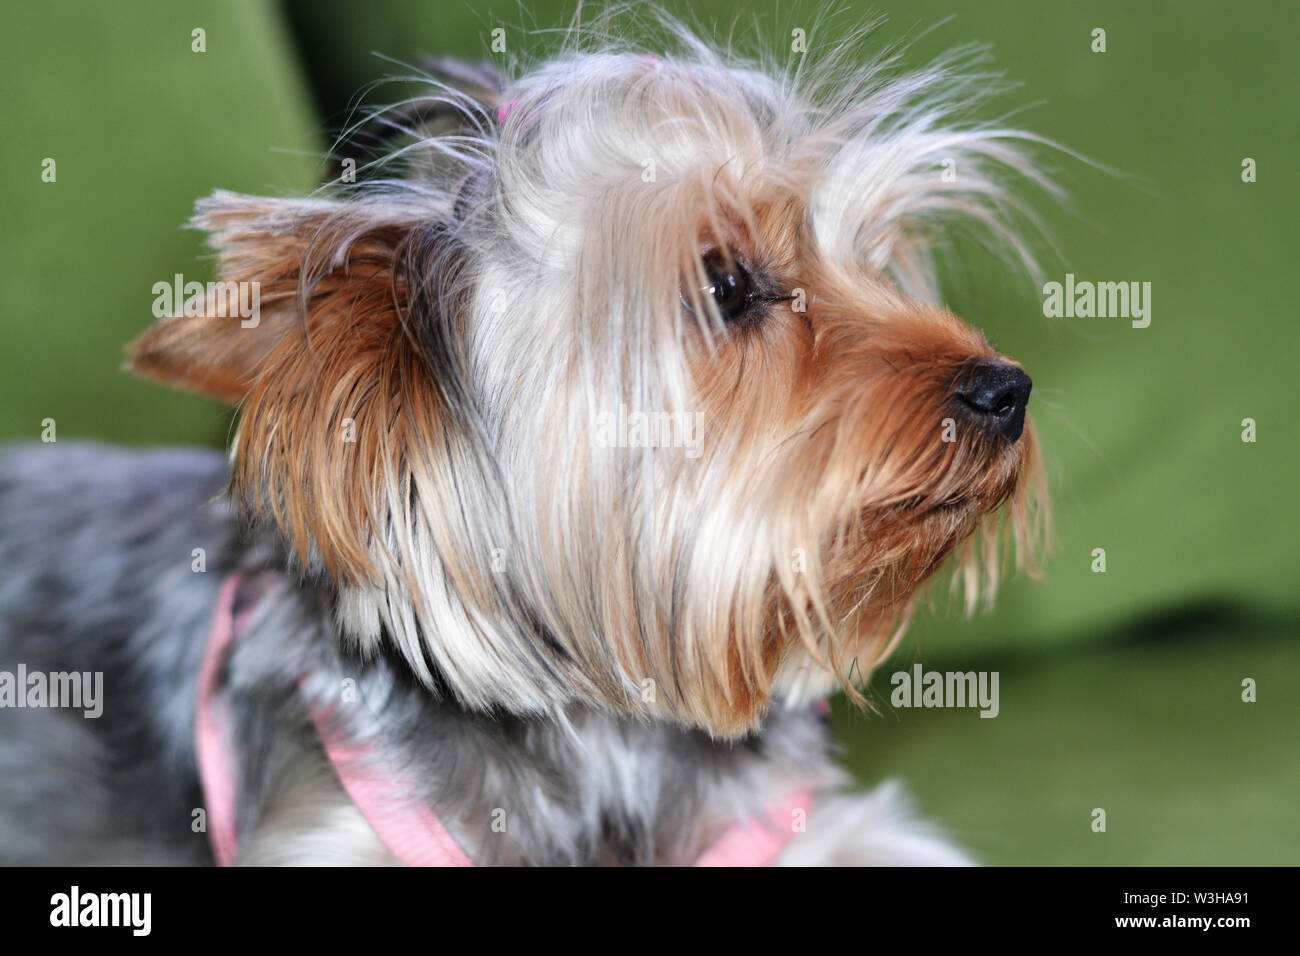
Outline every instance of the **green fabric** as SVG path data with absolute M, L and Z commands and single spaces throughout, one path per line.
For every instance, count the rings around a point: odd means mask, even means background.
M 1291 287 L 1300 221 L 1291 165 L 1300 148 L 1292 51 L 1300 9 L 1277 4 L 1230 15 L 1206 0 L 1156 6 L 1090 2 L 1042 11 L 1009 0 L 972 6 L 918 39 L 910 63 L 972 39 L 995 43 L 993 64 L 1023 86 L 1006 97 L 1018 122 L 1118 171 L 1118 176 L 1060 156 L 1057 164 L 1073 208 L 1037 207 L 1063 258 L 1048 262 L 1048 278 L 1153 282 L 1152 327 L 1137 331 L 1122 320 L 1044 319 L 1037 290 L 978 255 L 948 277 L 950 303 L 1028 367 L 1055 503 L 1057 538 L 1042 581 L 1012 580 L 994 613 L 966 622 L 938 595 L 872 689 L 882 713 L 859 715 L 840 703 L 835 714 L 850 764 L 865 782 L 900 775 L 916 792 L 922 807 L 989 863 L 1297 863 L 1298 651 L 1294 643 L 1300 561 L 1294 479 L 1300 461 L 1292 408 L 1300 342 Z M 56 418 L 60 439 L 87 436 L 134 443 L 223 442 L 230 413 L 213 403 L 135 381 L 120 371 L 121 347 L 149 324 L 153 282 L 211 276 L 198 235 L 181 229 L 194 200 L 218 187 L 273 194 L 301 193 L 319 180 L 322 133 L 341 122 L 350 96 L 368 81 L 401 71 L 371 50 L 405 61 L 431 51 L 483 58 L 492 18 L 463 4 L 289 2 L 286 12 L 260 2 L 158 3 L 14 7 L 0 36 L 3 196 L 0 269 L 6 295 L 6 348 L 0 355 L 0 437 L 37 437 L 43 418 Z M 892 710 L 888 674 L 916 661 L 928 669 L 998 670 L 1001 715 L 985 721 L 969 710 Z M 869 8 L 891 14 L 881 40 L 912 36 L 950 17 L 952 0 L 891 0 Z M 768 40 L 814 25 L 820 1 L 773 6 L 759 21 Z M 689 4 L 703 21 L 748 23 L 748 3 Z M 538 26 L 563 23 L 571 5 L 545 0 L 528 4 Z M 813 33 L 830 43 L 866 14 L 863 7 Z M 525 42 L 512 6 L 506 42 L 513 55 Z M 1259 681 L 1258 703 L 1240 702 L 1242 678 Z M 1108 53 L 1089 52 L 1093 28 L 1107 29 Z M 1241 182 L 1241 160 L 1258 160 L 1258 183 Z M 1240 421 L 1257 420 L 1258 443 L 1242 444 Z M 44 157 L 57 159 L 57 183 L 40 182 Z M 207 30 L 207 53 L 190 52 L 193 28 Z M 1107 573 L 1089 570 L 1095 547 L 1107 549 Z M 1106 834 L 1090 830 L 1095 807 L 1108 811 Z
M 58 438 L 97 437 L 133 443 L 220 442 L 226 437 L 229 413 L 215 403 L 137 381 L 122 371 L 123 346 L 152 323 L 153 285 L 179 274 L 202 282 L 212 278 L 199 233 L 182 229 L 196 199 L 218 188 L 287 194 L 314 186 L 320 146 L 307 97 L 275 7 L 255 0 L 178 4 L 156 0 L 144 3 L 19 4 L 7 10 L 0 38 L 5 146 L 0 152 L 4 228 L 0 230 L 0 273 L 5 293 L 5 350 L 0 356 L 0 437 L 37 438 L 44 418 L 56 419 Z M 191 30 L 206 30 L 206 53 L 191 52 Z M 42 182 L 42 160 L 55 159 L 56 182 Z
M 859 712 L 840 700 L 833 716 L 850 767 L 865 785 L 894 777 L 905 782 L 925 817 L 937 821 L 982 863 L 1000 865 L 1300 865 L 1300 830 L 1296 810 L 1300 779 L 1296 732 L 1300 724 L 1300 652 L 1292 625 L 1220 620 L 1201 626 L 1189 620 L 1173 631 L 1133 632 L 1104 644 L 1019 656 L 988 654 L 923 664 L 925 669 L 998 670 L 1000 708 L 997 718 L 985 719 L 974 709 L 890 709 L 891 672 L 910 671 L 916 659 L 904 651 L 874 678 L 870 692 L 881 713 Z M 1256 702 L 1242 701 L 1244 678 L 1256 681 Z M 1105 833 L 1092 830 L 1095 809 L 1105 810 Z

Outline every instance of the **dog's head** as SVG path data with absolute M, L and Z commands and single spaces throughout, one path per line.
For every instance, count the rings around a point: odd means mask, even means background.
M 574 700 L 733 734 L 752 728 L 774 697 L 798 699 L 872 668 L 905 620 L 919 585 L 957 551 L 973 594 L 996 579 L 1001 534 L 976 534 L 1006 514 L 1025 532 L 1035 437 L 1026 417 L 1029 377 L 935 300 L 929 253 L 951 215 L 1000 229 L 1001 173 L 1031 172 L 1009 131 L 949 123 L 943 108 L 963 87 L 941 71 L 899 77 L 835 62 L 801 82 L 725 60 L 693 41 L 663 59 L 627 52 L 572 52 L 499 85 L 483 70 L 470 95 L 441 84 L 407 110 L 404 175 L 337 187 L 326 199 L 274 200 L 219 193 L 200 204 L 194 223 L 211 233 L 224 282 L 259 284 L 258 319 L 218 316 L 219 286 L 191 314 L 165 319 L 132 346 L 136 371 L 243 404 L 234 453 L 234 493 L 287 536 L 303 565 L 335 582 L 338 623 L 364 646 L 393 641 L 419 676 L 472 706 L 548 713 Z

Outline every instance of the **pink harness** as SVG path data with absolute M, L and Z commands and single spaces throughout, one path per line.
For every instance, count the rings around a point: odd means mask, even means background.
M 219 690 L 224 663 L 234 641 L 244 633 L 253 606 L 235 614 L 235 598 L 244 575 L 236 573 L 225 578 L 220 591 L 200 668 L 195 733 L 198 765 L 207 812 L 207 827 L 216 862 L 221 866 L 232 866 L 237 852 L 236 791 L 237 774 L 228 731 L 227 714 Z M 430 808 L 414 805 L 366 760 L 366 751 L 327 731 L 328 713 L 315 710 L 311 715 L 321 735 L 322 745 L 347 793 L 384 844 L 403 863 L 410 866 L 473 866 L 472 862 Z M 796 812 L 807 812 L 812 800 L 812 790 L 802 789 L 790 793 L 759 818 L 750 819 L 727 830 L 694 864 L 700 867 L 751 867 L 772 865 L 796 835 L 792 822 Z

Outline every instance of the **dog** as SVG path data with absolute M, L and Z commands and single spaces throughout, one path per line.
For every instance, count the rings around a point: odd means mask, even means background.
M 962 119 L 986 80 L 948 62 L 908 74 L 886 57 L 862 66 L 844 46 L 789 68 L 738 58 L 677 27 L 651 51 L 607 34 L 571 34 L 559 51 L 504 76 L 488 65 L 435 61 L 420 95 L 358 124 L 343 141 L 376 156 L 306 200 L 217 193 L 199 202 L 192 224 L 210 235 L 221 280 L 147 330 L 128 350 L 132 371 L 239 406 L 231 450 L 130 450 L 68 442 L 8 447 L 0 463 L 0 682 L 0 855 L 6 862 L 296 865 L 945 865 L 971 862 L 939 829 L 917 818 L 897 783 L 858 794 L 836 762 L 824 701 L 839 688 L 861 701 L 861 683 L 897 643 L 924 582 L 951 560 L 972 607 L 1036 541 L 1044 512 L 1026 372 L 940 304 L 933 254 L 961 224 L 985 228 L 1012 262 L 1024 252 L 1010 183 L 1041 183 L 1030 134 Z M 51 706 L 56 682 L 101 674 L 102 716 Z M 232 287 L 256 289 L 257 315 L 235 315 L 217 300 Z

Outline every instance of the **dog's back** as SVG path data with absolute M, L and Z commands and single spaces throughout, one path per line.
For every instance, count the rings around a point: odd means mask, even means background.
M 194 684 L 203 638 L 222 573 L 236 553 L 237 526 L 226 503 L 212 500 L 223 489 L 228 469 L 220 453 L 198 450 L 134 451 L 89 444 L 36 444 L 0 448 L 0 863 L 199 862 L 208 855 L 206 837 L 192 831 L 193 810 L 201 805 L 192 749 Z M 75 686 L 83 700 L 69 702 L 59 691 Z

